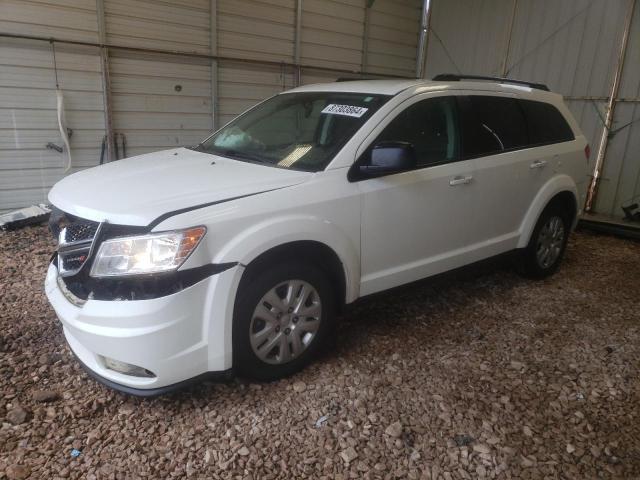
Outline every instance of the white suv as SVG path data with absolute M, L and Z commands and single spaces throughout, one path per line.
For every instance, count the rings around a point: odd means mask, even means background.
M 114 388 L 143 396 L 163 393 L 195 378 L 232 372 L 264 381 L 288 375 L 304 366 L 322 346 L 341 307 L 358 298 L 516 249 L 524 273 L 541 278 L 556 271 L 582 203 L 587 177 L 588 143 L 560 97 L 541 85 L 507 80 L 489 81 L 448 75 L 430 81 L 414 80 L 349 81 L 305 86 L 276 95 L 246 112 L 197 146 L 146 154 L 76 173 L 55 184 L 48 197 L 56 208 L 49 222 L 60 243 L 46 276 L 46 293 L 62 323 L 70 348 L 93 376 Z

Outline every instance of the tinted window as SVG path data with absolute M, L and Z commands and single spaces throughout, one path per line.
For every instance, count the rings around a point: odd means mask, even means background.
M 528 146 L 528 135 L 526 121 L 522 110 L 517 100 L 512 98 L 492 96 L 469 96 L 466 101 L 468 106 L 465 110 L 464 147 L 464 156 L 479 156 Z
M 450 161 L 457 159 L 459 139 L 457 124 L 457 109 L 455 99 L 451 97 L 439 97 L 418 102 L 408 107 L 395 118 L 381 133 L 374 143 L 390 141 L 410 142 L 415 148 L 419 166 L 426 166 L 432 164 Z
M 502 151 L 501 144 L 491 130 L 484 128 L 473 110 L 469 97 L 458 97 L 460 110 L 460 121 L 462 133 L 462 155 L 465 157 L 473 157 L 491 154 Z
M 541 102 L 526 100 L 519 100 L 527 120 L 529 132 L 530 144 L 535 145 L 570 141 L 574 139 L 573 132 L 560 112 L 552 105 Z

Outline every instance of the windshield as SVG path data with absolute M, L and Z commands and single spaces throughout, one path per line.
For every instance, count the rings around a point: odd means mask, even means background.
M 196 147 L 195 150 L 240 160 L 268 164 L 279 167 L 308 171 L 319 171 L 324 169 L 343 146 L 377 109 L 388 100 L 388 96 L 353 93 L 326 92 L 280 94 L 272 97 L 234 120 Z

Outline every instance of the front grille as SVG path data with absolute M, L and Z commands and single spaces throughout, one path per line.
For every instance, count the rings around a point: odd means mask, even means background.
M 76 222 L 70 224 L 65 228 L 63 229 L 64 233 L 64 237 L 63 239 L 65 244 L 69 244 L 84 241 L 89 241 L 93 240 L 99 224 L 95 222 L 84 220 L 76 220 Z
M 82 268 L 90 256 L 92 246 L 95 238 L 99 230 L 100 223 L 75 217 L 69 218 L 64 222 L 65 226 L 59 230 L 58 239 L 58 269 L 59 273 L 63 278 L 77 274 Z

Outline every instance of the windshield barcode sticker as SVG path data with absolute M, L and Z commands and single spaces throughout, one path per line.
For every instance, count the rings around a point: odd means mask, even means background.
M 368 108 L 363 107 L 346 105 L 334 104 L 329 104 L 323 109 L 321 113 L 328 114 L 342 115 L 354 117 L 359 118 L 367 112 Z

